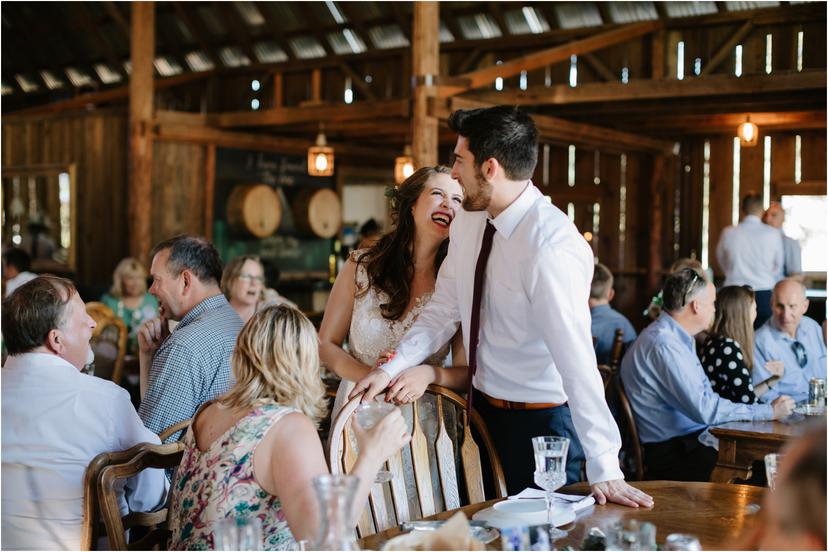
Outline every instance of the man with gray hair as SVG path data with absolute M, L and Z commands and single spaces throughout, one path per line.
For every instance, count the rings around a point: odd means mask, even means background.
M 794 403 L 789 397 L 780 396 L 770 405 L 762 404 L 750 405 L 734 403 L 721 397 L 714 392 L 695 352 L 693 336 L 710 327 L 715 313 L 715 287 L 692 269 L 683 269 L 667 277 L 663 292 L 663 311 L 659 318 L 644 330 L 625 355 L 620 368 L 621 378 L 631 404 L 645 453 L 645 474 L 648 479 L 659 479 L 693 481 L 708 481 L 717 458 L 718 441 L 707 431 L 709 426 L 737 420 L 767 420 L 780 418 L 791 413 Z
M 779 202 L 773 200 L 765 212 L 762 220 L 766 224 L 778 230 L 783 239 L 784 259 L 783 269 L 776 279 L 798 275 L 802 274 L 801 251 L 801 247 L 798 241 L 786 235 L 782 229 L 785 219 L 785 210 Z
M 215 247 L 203 237 L 180 235 L 155 245 L 151 267 L 152 285 L 149 290 L 158 300 L 161 317 L 144 323 L 138 332 L 141 378 L 140 385 L 142 400 L 139 413 L 146 426 L 157 433 L 174 424 L 192 417 L 201 405 L 227 391 L 230 386 L 230 359 L 243 321 L 228 303 L 219 286 L 222 273 L 221 260 Z M 179 321 L 172 334 L 168 328 L 168 320 Z M 167 441 L 178 440 L 181 431 L 169 437 Z
M 71 281 L 51 276 L 41 276 L 22 285 L 2 303 L 3 338 L 10 355 L 2 370 L 2 548 L 7 549 L 79 549 L 83 525 L 84 473 L 91 460 L 101 453 L 124 450 L 142 442 L 159 443 L 157 435 L 145 428 L 135 411 L 127 392 L 112 382 L 80 373 L 91 357 L 90 341 L 95 325 Z M 163 504 L 167 487 L 163 470 L 146 470 L 126 483 L 125 497 L 120 497 L 121 513 L 126 515 L 129 510 L 147 511 Z
M 772 301 L 773 316 L 756 332 L 754 342 L 754 366 L 752 377 L 754 384 L 770 377 L 764 365 L 769 361 L 783 361 L 785 369 L 781 380 L 771 389 L 760 398 L 764 402 L 770 401 L 783 394 L 789 395 L 797 401 L 808 399 L 809 380 L 813 378 L 826 379 L 826 347 L 819 324 L 811 318 L 804 316 L 809 304 L 805 287 L 798 279 L 788 278 L 777 283 L 773 290 Z

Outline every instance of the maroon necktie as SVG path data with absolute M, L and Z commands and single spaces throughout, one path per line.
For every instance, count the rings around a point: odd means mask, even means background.
M 473 378 L 477 368 L 477 351 L 479 339 L 480 319 L 480 310 L 487 262 L 492 248 L 495 227 L 487 220 L 479 254 L 476 265 L 473 289 L 473 297 L 471 317 L 469 342 L 468 375 L 467 420 L 471 423 L 471 415 L 473 391 Z

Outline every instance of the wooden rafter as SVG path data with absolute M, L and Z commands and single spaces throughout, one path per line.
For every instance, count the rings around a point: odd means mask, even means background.
M 797 72 L 751 75 L 744 75 L 738 78 L 730 75 L 713 75 L 680 81 L 672 79 L 653 80 L 647 79 L 630 80 L 628 84 L 618 82 L 596 83 L 583 83 L 574 88 L 567 85 L 536 86 L 523 90 L 475 93 L 471 97 L 480 101 L 525 105 L 558 105 L 580 103 L 653 99 L 751 94 L 766 92 L 788 92 L 796 90 L 825 90 L 826 71 L 804 71 Z
M 612 82 L 620 79 L 620 75 L 616 75 L 598 58 L 594 54 L 588 53 L 579 57 L 579 59 L 584 59 L 596 72 L 596 73 L 606 81 Z
M 488 9 L 495 20 L 496 23 L 500 29 L 503 36 L 510 36 L 511 34 L 505 18 L 500 7 L 500 3 L 496 1 L 491 1 L 487 3 Z
M 555 117 L 533 114 L 532 117 L 538 129 L 539 134 L 543 140 L 558 143 L 573 143 L 603 149 L 609 151 L 642 151 L 653 152 L 666 155 L 672 152 L 673 142 L 652 138 L 631 133 Z M 445 121 L 450 113 L 458 109 L 473 109 L 483 107 L 491 107 L 497 104 L 484 102 L 458 97 L 450 98 L 434 98 L 431 109 L 434 115 Z
M 220 113 L 212 115 L 211 119 L 218 128 L 277 126 L 317 121 L 342 121 L 366 118 L 403 117 L 408 117 L 410 113 L 409 101 L 404 100 L 380 100 L 373 102 L 354 103 L 349 105 L 325 105 L 301 107 L 293 107 L 267 110 Z
M 516 75 L 525 70 L 530 71 L 551 64 L 567 60 L 573 55 L 580 55 L 618 44 L 649 33 L 660 27 L 661 23 L 649 21 L 627 25 L 593 36 L 530 54 L 517 59 L 510 60 L 502 64 L 481 69 L 460 75 L 460 78 L 468 79 L 469 83 L 467 89 L 479 88 L 492 82 L 498 77 L 508 78 Z M 441 95 L 451 95 L 460 92 L 455 88 L 441 91 Z
M 702 76 L 710 74 L 714 71 L 727 59 L 732 55 L 736 45 L 750 34 L 754 27 L 752 21 L 746 21 L 728 38 L 719 47 L 715 54 L 701 72 Z
M 118 27 L 121 33 L 128 38 L 130 35 L 130 29 L 128 20 L 126 19 L 114 1 L 105 1 L 101 3 L 106 12 Z
M 181 2 L 175 1 L 173 5 L 175 13 L 181 22 L 195 39 L 199 46 L 210 60 L 217 68 L 223 65 L 214 47 L 208 39 L 209 34 L 200 19 L 195 16 L 192 5 L 186 5 Z
M 465 38 L 456 19 L 455 9 L 452 3 L 448 2 L 442 2 L 440 5 L 440 18 L 445 24 L 455 39 L 456 40 L 461 40 Z
M 757 125 L 761 132 L 781 130 L 820 129 L 826 128 L 826 110 L 814 110 L 812 111 L 775 112 L 749 112 L 709 114 L 695 114 L 665 115 L 654 118 L 637 119 L 633 117 L 620 116 L 615 119 L 615 123 L 635 127 L 654 132 L 693 134 L 726 133 L 735 133 L 737 127 L 749 116 L 751 121 Z
M 71 12 L 75 15 L 81 26 L 85 30 L 86 34 L 90 35 L 94 38 L 104 54 L 104 56 L 113 72 L 124 78 L 126 74 L 123 65 L 123 61 L 114 45 L 104 36 L 98 23 L 93 18 L 84 2 L 79 2 L 72 6 Z
M 229 2 L 217 2 L 212 4 L 218 8 L 222 16 L 224 23 L 229 26 L 231 32 L 239 41 L 239 45 L 246 56 L 247 56 L 253 64 L 259 61 L 252 46 L 252 41 L 247 25 L 235 7 Z
M 271 39 L 276 41 L 277 43 L 287 56 L 289 60 L 295 60 L 296 57 L 286 37 L 281 28 L 277 23 L 270 12 L 267 3 L 263 3 L 259 5 L 259 11 L 264 18 L 267 31 Z
M 337 5 L 343 11 L 349 22 L 353 31 L 356 31 L 366 45 L 367 46 L 367 50 L 372 51 L 376 49 L 370 37 L 367 26 L 359 15 L 359 11 L 351 2 L 341 2 Z
M 392 11 L 394 19 L 408 42 L 411 43 L 412 38 L 411 33 L 411 16 L 405 12 L 403 10 L 402 4 L 398 2 L 390 2 L 386 5 L 389 5 Z

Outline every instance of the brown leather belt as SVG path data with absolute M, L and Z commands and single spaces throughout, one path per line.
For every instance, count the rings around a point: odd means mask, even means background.
M 477 389 L 477 390 L 486 400 L 490 405 L 496 408 L 511 410 L 534 410 L 543 409 L 561 406 L 561 404 L 555 403 L 529 403 L 509 401 L 492 397 Z

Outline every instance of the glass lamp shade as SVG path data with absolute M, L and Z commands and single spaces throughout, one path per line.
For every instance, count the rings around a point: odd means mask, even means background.
M 400 184 L 414 173 L 413 158 L 410 156 L 405 155 L 395 158 L 395 167 L 394 172 L 395 178 L 395 182 L 398 186 Z
M 312 176 L 331 176 L 334 172 L 334 151 L 332 147 L 327 146 L 324 133 L 320 132 L 317 137 L 316 144 L 308 149 L 308 174 Z
M 740 139 L 740 144 L 744 147 L 756 146 L 758 142 L 758 127 L 753 123 L 747 121 L 738 126 L 738 135 Z

